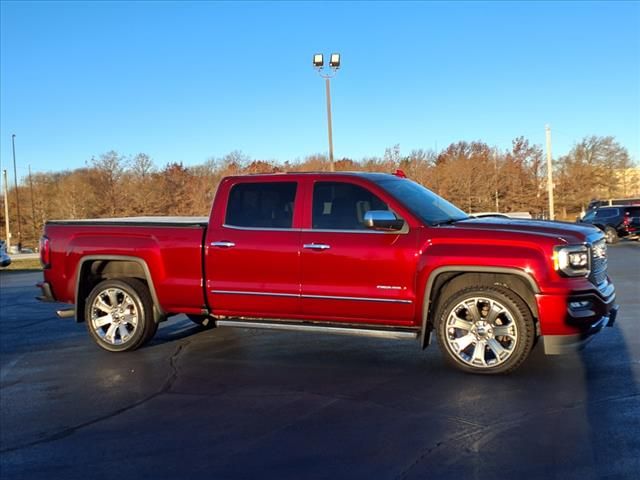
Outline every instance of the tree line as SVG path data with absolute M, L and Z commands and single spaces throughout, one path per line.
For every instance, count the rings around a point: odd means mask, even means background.
M 161 215 L 207 215 L 219 183 L 223 177 L 230 175 L 293 171 L 329 171 L 329 163 L 325 155 L 312 155 L 295 162 L 281 162 L 253 159 L 236 150 L 220 158 L 212 158 L 200 165 L 186 166 L 181 162 L 171 162 L 160 169 L 149 156 L 143 153 L 129 157 L 111 151 L 89 160 L 84 168 L 58 172 L 35 173 L 29 178 L 23 178 L 18 188 L 22 221 L 18 224 L 15 188 L 8 190 L 12 244 L 17 244 L 19 229 L 23 246 L 36 246 L 46 220 Z M 544 217 L 547 212 L 546 160 L 541 147 L 520 136 L 512 141 L 511 148 L 501 150 L 481 141 L 458 141 L 441 150 L 419 149 L 404 154 L 398 145 L 386 149 L 383 155 L 355 160 L 343 157 L 335 162 L 335 171 L 393 172 L 399 168 L 408 176 L 470 213 L 485 211 L 528 211 L 535 217 Z M 626 149 L 610 136 L 589 136 L 576 143 L 568 154 L 555 160 L 553 168 L 557 217 L 572 220 L 593 198 L 610 198 L 640 195 L 638 172 Z M 1 211 L 2 238 L 6 238 L 3 204 Z

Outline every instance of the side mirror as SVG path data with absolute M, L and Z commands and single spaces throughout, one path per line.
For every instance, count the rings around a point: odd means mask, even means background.
M 386 210 L 370 210 L 364 214 L 364 222 L 366 227 L 374 230 L 393 231 L 397 231 L 402 229 L 405 223 L 403 219 L 397 218 L 393 212 Z

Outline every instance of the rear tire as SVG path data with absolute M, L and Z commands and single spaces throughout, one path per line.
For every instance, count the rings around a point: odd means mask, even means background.
M 158 325 L 154 320 L 153 311 L 153 302 L 148 288 L 144 282 L 134 278 L 105 280 L 96 285 L 87 298 L 85 309 L 85 322 L 90 335 L 99 346 L 107 351 L 118 352 L 135 350 L 150 340 L 157 331 Z
M 448 363 L 465 372 L 481 374 L 502 374 L 511 372 L 520 366 L 528 356 L 533 346 L 535 338 L 534 320 L 526 303 L 512 291 L 498 287 L 479 284 L 454 292 L 442 301 L 436 315 L 437 323 L 436 327 L 439 344 Z
M 606 243 L 610 244 L 614 244 L 618 242 L 619 238 L 617 233 L 615 229 L 611 227 L 606 227 L 605 230 L 605 237 Z

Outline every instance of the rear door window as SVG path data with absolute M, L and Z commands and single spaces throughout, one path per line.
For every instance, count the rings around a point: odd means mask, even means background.
M 283 229 L 292 228 L 293 220 L 293 213 L 297 186 L 297 182 L 263 182 L 259 183 L 242 183 L 234 185 L 230 191 L 224 225 L 251 228 L 274 229 Z

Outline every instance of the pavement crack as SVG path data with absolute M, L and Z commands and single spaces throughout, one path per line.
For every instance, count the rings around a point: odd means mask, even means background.
M 414 468 L 422 462 L 433 453 L 440 449 L 442 446 L 452 442 L 458 442 L 470 437 L 472 437 L 478 433 L 478 430 L 474 430 L 470 432 L 465 432 L 446 439 L 444 439 L 433 444 L 424 449 L 418 456 L 411 465 L 410 465 L 397 476 L 395 480 L 403 480 L 407 478 Z
M 453 441 L 457 443 L 471 442 L 465 449 L 468 452 L 477 452 L 481 450 L 482 446 L 499 434 L 520 425 L 526 421 L 530 421 L 547 416 L 557 414 L 563 411 L 583 407 L 589 403 L 597 405 L 598 404 L 628 400 L 633 398 L 638 397 L 639 393 L 634 392 L 629 394 L 606 397 L 589 402 L 578 402 L 558 408 L 549 409 L 538 412 L 520 414 L 513 418 L 494 423 L 490 425 L 483 425 L 472 422 L 459 417 L 447 417 L 451 420 L 467 424 L 474 428 L 470 431 L 465 432 L 461 434 L 445 440 L 439 441 L 431 445 L 421 452 L 414 462 L 410 465 L 395 478 L 398 480 L 406 479 L 414 468 L 442 446 Z
M 152 400 L 157 397 L 170 391 L 178 377 L 179 371 L 177 364 L 180 354 L 184 352 L 190 341 L 186 341 L 180 344 L 169 358 L 170 375 L 159 390 L 137 401 L 109 413 L 85 422 L 69 427 L 40 439 L 8 448 L 0 449 L 0 453 L 4 454 L 59 440 L 74 434 L 78 431 L 85 428 L 113 418 L 140 406 Z

